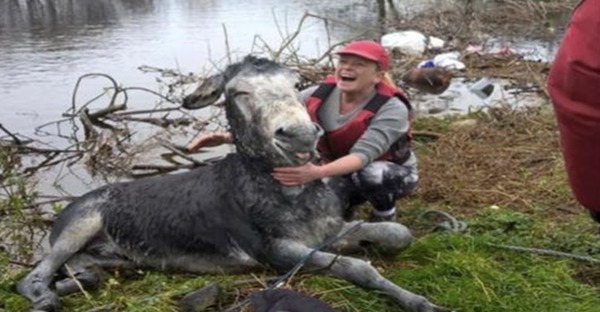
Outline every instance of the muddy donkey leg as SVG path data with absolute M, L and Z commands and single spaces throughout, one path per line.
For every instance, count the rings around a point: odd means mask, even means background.
M 133 267 L 133 262 L 119 256 L 115 253 L 110 253 L 98 254 L 94 253 L 90 254 L 86 253 L 77 254 L 70 259 L 64 266 L 65 272 L 68 277 L 57 281 L 55 284 L 56 293 L 61 296 L 80 291 L 81 287 L 86 290 L 95 289 L 100 284 L 100 279 L 98 270 L 104 268 L 116 268 Z
M 80 290 L 80 287 L 86 290 L 90 290 L 95 288 L 98 286 L 100 279 L 97 273 L 92 266 L 87 263 L 91 260 L 86 259 L 91 256 L 84 254 L 78 254 L 68 261 L 63 267 L 65 275 L 70 277 L 59 280 L 54 284 L 55 291 L 60 297 L 69 294 L 74 293 Z
M 360 259 L 344 256 L 340 256 L 329 252 L 315 251 L 306 261 L 304 265 L 304 269 L 315 270 L 320 270 L 325 273 L 339 277 L 363 287 L 379 290 L 393 297 L 405 308 L 409 311 L 416 312 L 447 312 L 452 310 L 440 307 L 432 303 L 424 297 L 413 293 L 402 288 L 396 285 L 382 276 L 366 261 Z M 296 241 L 288 240 L 280 240 L 274 244 L 272 258 L 273 263 L 281 267 L 291 268 L 297 263 L 314 250 Z
M 344 235 L 328 249 L 330 250 L 342 253 L 350 253 L 358 251 L 364 247 L 373 246 L 386 253 L 395 253 L 409 246 L 413 242 L 413 237 L 409 229 L 405 226 L 396 222 L 388 222 L 368 223 L 361 221 L 346 222 L 341 232 Z
M 67 225 L 62 231 L 53 245 L 50 251 L 30 273 L 17 284 L 17 289 L 20 294 L 28 298 L 33 304 L 34 309 L 45 311 L 57 311 L 59 307 L 58 297 L 49 287 L 54 275 L 59 268 L 82 248 L 99 232 L 102 226 L 101 218 L 98 213 L 90 213 Z

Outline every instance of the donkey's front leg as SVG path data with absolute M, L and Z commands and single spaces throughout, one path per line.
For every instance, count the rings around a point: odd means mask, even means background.
M 290 269 L 302 260 L 305 260 L 304 269 L 316 270 L 339 277 L 361 286 L 379 290 L 395 298 L 402 306 L 410 311 L 417 312 L 445 312 L 453 310 L 437 306 L 424 297 L 413 293 L 402 288 L 396 285 L 379 274 L 374 267 L 366 261 L 351 257 L 338 255 L 321 251 L 315 251 L 301 243 L 293 240 L 281 240 L 274 242 L 271 251 L 271 262 L 280 268 L 285 268 Z
M 360 221 L 346 222 L 340 232 L 341 238 L 327 249 L 344 254 L 358 251 L 363 248 L 372 246 L 386 253 L 395 253 L 409 246 L 413 242 L 413 237 L 409 229 L 405 226 L 399 223 L 393 222 L 383 222 L 371 223 Z

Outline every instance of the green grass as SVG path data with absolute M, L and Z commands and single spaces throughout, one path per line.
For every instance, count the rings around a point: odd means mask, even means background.
M 435 303 L 463 311 L 598 311 L 600 300 L 597 287 L 583 283 L 576 278 L 576 270 L 584 265 L 571 259 L 535 255 L 531 253 L 509 251 L 492 245 L 518 243 L 522 246 L 554 248 L 567 246 L 574 250 L 592 247 L 598 248 L 598 239 L 591 235 L 577 235 L 571 238 L 570 234 L 581 230 L 581 224 L 589 224 L 588 219 L 574 218 L 571 222 L 551 227 L 526 215 L 488 209 L 479 216 L 470 221 L 471 225 L 467 233 L 457 234 L 434 233 L 421 237 L 408 249 L 392 260 L 377 260 L 373 263 L 382 270 L 383 275 L 410 291 L 425 295 Z M 322 297 L 344 311 L 398 311 L 398 307 L 383 295 L 376 296 L 372 292 L 358 288 L 346 283 L 314 276 L 309 281 L 312 291 L 327 293 Z M 508 227 L 513 228 L 505 233 Z
M 594 288 L 580 283 L 572 277 L 573 270 L 567 260 L 549 259 L 529 254 L 516 254 L 487 245 L 492 239 L 482 236 L 460 235 L 431 235 L 415 244 L 403 257 L 408 258 L 417 267 L 406 270 L 397 270 L 390 276 L 395 282 L 405 281 L 408 288 L 420 293 L 428 294 L 435 302 L 464 311 L 596 311 L 600 301 Z
M 436 303 L 462 311 L 597 311 L 600 304 L 598 289 L 577 279 L 577 271 L 586 268 L 585 264 L 571 259 L 537 255 L 530 253 L 510 251 L 492 246 L 498 244 L 517 244 L 521 246 L 551 248 L 575 252 L 584 250 L 598 254 L 598 240 L 590 231 L 594 226 L 583 216 L 577 216 L 556 224 L 550 224 L 535 216 L 498 209 L 483 208 L 480 214 L 469 221 L 470 225 L 466 233 L 430 233 L 419 237 L 411 247 L 395 257 L 382 258 L 370 255 L 374 265 L 389 279 L 409 290 L 426 296 Z M 176 311 L 178 298 L 215 280 L 220 282 L 225 290 L 224 301 L 233 302 L 236 290 L 246 294 L 249 290 L 234 286 L 234 280 L 252 279 L 252 276 L 195 276 L 187 274 L 167 274 L 151 271 L 140 270 L 117 274 L 107 274 L 103 284 L 98 290 L 90 291 L 88 297 L 80 293 L 61 298 L 65 311 L 84 311 L 103 306 L 108 311 Z M 399 311 L 399 307 L 385 295 L 358 287 L 338 279 L 307 274 L 302 274 L 289 281 L 292 288 L 308 292 L 324 300 L 341 311 Z M 19 275 L 3 271 L 0 287 L 0 307 L 7 311 L 27 311 L 28 302 L 13 292 L 12 284 Z M 418 211 L 412 210 L 406 213 L 407 219 Z M 6 259 L 2 257 L 2 264 L 6 264 Z M 251 287 L 255 289 L 260 285 L 256 284 Z

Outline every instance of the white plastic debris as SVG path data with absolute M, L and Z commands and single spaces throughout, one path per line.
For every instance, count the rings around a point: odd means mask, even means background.
M 427 37 L 423 34 L 417 31 L 405 31 L 390 33 L 382 36 L 381 41 L 382 46 L 389 49 L 396 49 L 405 54 L 418 56 L 423 54 L 425 52 L 427 45 Z
M 458 60 L 460 56 L 460 52 L 449 52 L 447 53 L 440 54 L 434 57 L 433 62 L 437 67 L 441 67 L 447 69 L 461 70 L 466 68 L 465 64 Z
M 445 41 L 439 38 L 433 36 L 429 36 L 428 50 L 429 49 L 441 49 L 444 47 L 445 43 Z
M 471 92 L 472 92 L 482 99 L 485 99 L 489 97 L 493 92 L 495 88 L 493 84 L 486 78 L 481 78 L 481 79 L 474 83 L 470 88 Z

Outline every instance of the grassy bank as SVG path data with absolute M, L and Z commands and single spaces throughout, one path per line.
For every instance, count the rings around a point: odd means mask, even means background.
M 412 291 L 426 295 L 436 303 L 463 311 L 597 311 L 600 301 L 596 282 L 600 274 L 596 264 L 567 257 L 547 256 L 505 249 L 504 245 L 541 248 L 599 257 L 600 246 L 596 232 L 597 228 L 572 198 L 566 184 L 559 152 L 553 116 L 549 106 L 522 111 L 502 109 L 447 119 L 420 117 L 415 122 L 416 146 L 421 166 L 421 184 L 414 195 L 398 203 L 401 213 L 400 220 L 413 230 L 417 238 L 412 246 L 397 256 L 381 256 L 369 250 L 364 253 L 386 277 Z M 223 307 L 240 301 L 248 293 L 262 288 L 261 280 L 275 276 L 275 271 L 251 276 L 194 276 L 187 274 L 167 274 L 143 270 L 106 272 L 103 284 L 98 290 L 75 294 L 62 298 L 66 311 L 177 311 L 177 300 L 187 293 L 212 281 L 219 281 L 224 289 L 220 302 Z M 341 311 L 398 311 L 398 307 L 384 295 L 332 278 L 303 274 L 291 278 L 287 287 L 307 292 L 321 298 Z M 5 252 L 0 258 L 0 309 L 7 311 L 27 311 L 29 303 L 14 292 L 13 284 L 26 270 L 9 265 Z M 431 229 L 442 220 L 422 217 L 423 212 L 431 209 L 448 212 L 468 224 L 467 230 L 459 233 L 435 232 Z

